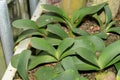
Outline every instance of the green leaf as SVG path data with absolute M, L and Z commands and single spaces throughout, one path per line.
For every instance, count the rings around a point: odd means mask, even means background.
M 61 63 L 59 61 L 55 66 L 54 68 L 55 70 L 58 74 L 64 71 L 64 69 Z
M 120 27 L 113 27 L 109 29 L 108 28 L 108 32 L 112 32 L 120 34 Z
M 114 59 L 120 52 L 120 45 L 119 47 L 120 43 L 120 40 L 117 41 L 109 45 L 105 48 L 103 50 L 101 53 L 99 58 L 98 61 L 100 68 L 102 69 L 106 67 L 109 62 L 110 64 L 110 61 Z
M 39 27 L 43 27 L 49 24 L 50 23 L 60 22 L 65 23 L 65 22 L 61 17 L 52 15 L 43 15 L 39 17 L 37 21 L 37 23 Z
M 87 61 L 97 66 L 98 65 L 97 61 L 97 57 L 96 57 L 95 53 L 94 53 L 87 49 L 82 47 L 78 47 L 80 48 L 76 49 L 76 53 Z
M 106 32 L 102 31 L 93 35 L 96 36 L 97 36 L 103 39 L 107 39 L 108 35 L 107 36 Z
M 90 36 L 89 39 L 93 44 L 95 47 L 95 48 L 96 53 L 98 51 L 99 52 L 105 48 L 105 46 L 104 41 L 100 38 L 96 36 Z
M 28 77 L 28 67 L 27 69 L 29 60 L 30 59 L 31 51 L 27 50 L 26 50 L 24 51 L 23 51 L 20 55 L 18 66 L 17 68 L 18 72 L 23 79 L 24 80 L 29 80 Z
M 68 56 L 73 55 L 77 55 L 75 53 L 76 49 L 71 49 L 65 52 L 64 53 L 60 58 L 60 60 L 61 60 Z
M 17 20 L 12 23 L 12 24 L 15 28 L 19 28 L 32 29 L 37 29 L 38 27 L 34 21 L 26 19 L 19 19 L 21 20 Z
M 36 75 L 37 80 L 52 80 L 58 75 L 54 69 L 54 68 L 46 66 L 44 66 L 42 67 L 35 72 L 35 77 Z
M 48 63 L 56 62 L 56 59 L 53 57 L 49 55 L 40 55 L 36 56 L 31 56 L 29 66 L 28 65 L 29 69 L 32 69 L 41 64 Z
M 74 41 L 75 40 L 71 38 L 67 38 L 63 40 L 59 45 L 57 50 L 60 56 L 68 49 L 73 45 Z
M 86 37 L 81 37 L 80 39 L 76 39 L 73 47 L 72 48 L 72 49 L 76 49 L 81 47 L 84 48 L 85 48 L 93 52 L 97 51 L 96 50 L 94 45 L 90 40 L 90 38 Z
M 43 4 L 42 6 L 43 10 L 50 12 L 51 12 L 55 13 L 64 18 L 68 19 L 68 17 L 66 13 L 61 9 L 58 7 L 53 5 Z
M 34 47 L 34 48 L 46 51 L 49 53 L 51 53 L 49 54 L 55 57 L 55 53 L 56 51 L 54 47 L 44 39 L 42 38 L 33 37 L 32 39 L 31 37 L 31 42 L 30 42 L 32 47 Z
M 80 10 L 73 14 L 73 24 L 74 22 L 76 27 L 77 27 L 85 16 L 96 13 L 97 12 L 101 10 L 107 3 L 103 3 L 98 5 L 88 7 L 84 7 L 80 9 Z
M 65 71 L 60 74 L 54 79 L 52 80 L 81 80 L 80 77 L 80 76 L 76 71 L 72 70 L 67 70 Z M 84 80 L 83 78 L 82 80 Z
M 120 69 L 120 62 L 119 62 L 115 64 L 115 67 L 118 72 Z M 119 59 L 120 59 L 120 58 L 119 57 Z
M 89 36 L 83 36 L 85 37 L 76 38 L 76 39 L 72 48 L 64 53 L 61 57 L 62 58 L 63 58 L 69 55 L 74 55 L 77 49 L 82 48 L 80 47 L 85 48 L 89 50 L 93 53 L 95 53 L 96 52 L 95 47 L 91 41 L 90 42 L 90 38 L 87 37 Z
M 103 23 L 99 16 L 97 15 L 99 14 L 94 14 L 92 17 L 96 19 L 98 22 L 100 27 L 103 27 Z
M 68 57 L 64 58 L 61 62 L 61 63 L 65 70 L 71 69 L 72 70 L 76 70 L 77 72 L 77 69 L 75 63 L 73 59 L 73 57 Z
M 76 34 L 80 36 L 82 35 L 83 36 L 89 35 L 89 33 L 87 31 L 76 28 L 72 28 L 72 31 Z
M 65 32 L 59 24 L 53 24 L 55 25 L 50 24 L 52 25 L 48 25 L 47 30 L 48 31 L 52 33 L 57 35 L 63 39 L 68 37 L 67 33 Z
M 18 66 L 20 55 L 21 54 L 16 54 L 18 55 L 14 55 L 11 60 L 11 65 L 15 68 L 19 67 Z
M 109 5 L 105 5 L 104 7 L 106 16 L 106 25 L 109 24 L 109 23 L 112 19 L 112 13 L 109 7 Z
M 105 31 L 108 32 L 111 27 L 116 24 L 116 21 L 112 21 L 107 25 L 106 26 Z
M 30 29 L 23 31 L 18 37 L 18 38 L 16 42 L 17 43 L 26 38 L 28 38 L 32 36 L 33 35 L 43 35 L 37 31 L 32 29 Z
M 49 43 L 53 45 L 59 45 L 62 41 L 63 40 L 53 38 L 47 37 L 44 39 Z
M 114 64 L 115 65 L 119 60 L 120 62 L 120 56 L 118 56 L 114 58 L 107 66 L 110 66 Z
M 72 57 L 74 63 L 77 69 L 81 71 L 87 71 L 94 70 L 98 70 L 100 69 L 96 66 L 89 63 L 85 62 L 80 58 L 76 57 Z

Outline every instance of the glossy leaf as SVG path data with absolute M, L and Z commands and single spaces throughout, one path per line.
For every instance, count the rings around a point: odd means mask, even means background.
M 120 62 L 119 63 L 118 61 L 115 65 L 116 70 L 119 71 L 120 69 Z M 120 61 L 120 57 L 119 56 L 119 61 Z
M 85 62 L 79 58 L 73 57 L 74 64 L 75 64 L 77 69 L 81 71 L 86 71 L 95 70 L 99 70 L 99 67 L 89 63 Z
M 63 40 L 53 38 L 47 37 L 44 39 L 49 43 L 53 45 L 59 45 L 62 41 Z
M 116 21 L 112 21 L 107 25 L 106 26 L 105 31 L 108 32 L 108 31 L 112 26 L 116 24 Z
M 87 7 L 81 8 L 80 10 L 73 14 L 73 23 L 77 24 L 76 25 L 76 27 L 77 27 L 85 16 L 96 13 L 97 12 L 103 8 L 107 3 L 103 3 L 98 5 Z
M 48 25 L 47 30 L 48 31 L 52 33 L 57 35 L 63 39 L 68 37 L 67 33 L 65 32 L 59 24 L 53 24 L 55 25 L 50 24 L 52 25 Z
M 97 51 L 95 49 L 95 48 L 94 44 L 90 41 L 88 37 L 84 37 L 86 38 L 83 38 L 75 40 L 74 47 L 73 45 L 72 49 L 76 49 L 80 47 L 85 48 L 93 52 Z
M 29 29 L 24 31 L 18 36 L 18 38 L 16 42 L 17 43 L 26 38 L 28 38 L 32 36 L 33 35 L 44 35 L 42 34 L 37 31 L 32 29 Z
M 61 63 L 62 62 L 58 62 L 55 66 L 54 68 L 55 70 L 58 74 L 64 71 L 64 69 Z
M 29 66 L 28 65 L 29 69 L 32 69 L 41 64 L 48 63 L 56 62 L 56 59 L 53 57 L 49 55 L 40 55 L 36 56 L 31 56 Z
M 60 74 L 54 79 L 52 80 L 81 80 L 80 77 L 80 76 L 76 71 L 72 70 L 67 70 L 65 71 Z M 82 80 L 84 80 L 83 78 Z
M 107 36 L 106 32 L 102 31 L 101 32 L 94 34 L 94 35 L 99 37 L 103 39 L 107 39 L 108 35 Z
M 44 66 L 42 67 L 35 72 L 35 77 L 36 75 L 37 80 L 42 80 L 40 79 L 45 80 L 52 80 L 58 75 L 54 69 L 54 68 L 46 66 Z
M 120 61 L 120 56 L 116 56 L 110 63 L 109 61 L 109 65 L 108 63 L 106 67 L 113 65 L 114 65 L 118 62 Z
M 54 47 L 44 39 L 42 38 L 33 37 L 32 39 L 31 37 L 31 43 L 30 41 L 31 46 L 37 49 L 43 50 L 46 51 L 51 55 L 55 57 L 55 53 L 56 51 Z
M 113 27 L 109 29 L 108 32 L 112 32 L 120 34 L 120 27 Z
M 72 31 L 76 34 L 80 36 L 82 35 L 83 36 L 89 35 L 90 34 L 86 31 L 76 28 L 72 28 Z
M 31 53 L 31 51 L 27 50 L 25 50 L 21 52 L 21 54 L 16 55 L 12 58 L 12 62 L 11 62 L 13 67 L 17 68 L 17 70 L 19 74 L 22 78 L 24 80 L 28 80 L 28 72 L 27 74 L 28 69 L 29 68 L 27 68 L 30 57 Z
M 109 24 L 109 23 L 112 19 L 112 15 L 111 11 L 109 7 L 109 5 L 105 5 L 104 7 L 106 16 L 106 25 Z
M 37 21 L 37 23 L 39 27 L 43 27 L 49 24 L 50 23 L 60 22 L 65 23 L 65 22 L 61 17 L 52 15 L 43 15 L 39 17 Z
M 73 59 L 73 57 L 68 57 L 64 58 L 61 62 L 61 63 L 65 70 L 71 69 L 72 70 L 76 70 L 77 72 L 77 69 L 75 63 Z
M 56 6 L 52 5 L 43 4 L 42 6 L 43 10 L 50 12 L 52 12 L 58 14 L 58 15 L 67 19 L 68 18 L 66 13 L 61 9 Z
M 37 29 L 38 27 L 34 21 L 26 19 L 19 19 L 21 20 L 17 20 L 12 23 L 12 24 L 15 28 L 19 28 L 32 29 Z
M 19 62 L 20 54 L 16 54 L 18 55 L 14 55 L 11 60 L 11 65 L 15 68 L 17 69 Z
M 97 58 L 95 54 L 89 50 L 85 48 L 80 47 L 80 49 L 79 47 L 76 51 L 76 55 L 77 54 L 84 59 L 89 62 L 97 66 L 98 65 L 97 60 Z
M 94 14 L 93 17 L 94 18 L 96 19 L 99 24 L 100 27 L 103 27 L 103 23 L 98 14 Z
M 120 45 L 119 47 L 120 43 L 120 40 L 117 41 L 111 44 L 105 48 L 103 50 L 100 55 L 99 59 L 98 60 L 99 65 L 101 69 L 106 67 L 109 62 L 117 56 L 120 52 Z
M 95 46 L 95 50 L 96 52 L 99 51 L 103 50 L 105 47 L 105 45 L 102 39 L 96 36 L 90 36 L 89 39 L 93 44 Z
M 73 45 L 74 41 L 75 40 L 71 38 L 67 38 L 63 40 L 59 45 L 57 50 L 60 56 L 68 49 Z

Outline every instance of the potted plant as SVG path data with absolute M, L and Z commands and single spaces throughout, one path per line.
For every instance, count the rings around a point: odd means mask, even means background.
M 106 2 L 98 5 L 89 7 L 85 7 L 78 10 L 74 13 L 73 14 L 72 18 L 69 18 L 64 11 L 57 7 L 52 5 L 42 5 L 44 11 L 43 13 L 36 22 L 29 20 L 17 20 L 13 22 L 13 26 L 17 28 L 25 28 L 25 30 L 21 33 L 16 42 L 16 44 L 22 40 L 28 38 L 31 40 L 29 46 L 28 50 L 25 50 L 19 54 L 14 56 L 11 61 L 12 62 L 12 66 L 16 68 L 19 74 L 23 80 L 28 80 L 28 70 L 33 70 L 31 69 L 37 68 L 37 71 L 33 74 L 36 76 L 37 80 L 82 80 L 89 80 L 81 75 L 80 76 L 81 71 L 97 71 L 98 73 L 102 73 L 106 74 L 104 72 L 109 66 L 113 65 L 119 61 L 119 57 L 120 49 L 119 44 L 120 46 L 120 42 L 119 40 L 111 44 L 106 46 L 103 39 L 101 38 L 107 38 L 107 34 L 110 32 L 114 32 L 119 33 L 119 27 L 114 27 L 111 25 L 115 22 L 111 22 L 111 15 L 110 10 Z M 83 18 L 89 15 L 91 17 L 95 18 L 98 22 L 100 26 L 100 31 L 97 33 L 91 34 L 86 31 L 79 28 L 80 24 L 82 24 Z M 103 8 L 106 12 L 106 21 L 105 25 L 103 24 L 97 14 Z M 110 74 L 114 75 L 114 73 L 110 72 L 106 72 L 107 75 Z M 97 75 L 95 80 L 100 80 Z M 113 77 L 110 79 L 115 79 L 115 76 L 111 76 Z M 105 77 L 104 79 L 111 80 L 109 79 Z M 120 65 L 115 65 L 118 66 Z M 38 68 L 39 65 L 39 70 Z

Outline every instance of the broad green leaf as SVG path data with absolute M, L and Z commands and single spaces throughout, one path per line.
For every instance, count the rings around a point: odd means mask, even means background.
M 106 67 L 110 66 L 114 64 L 115 65 L 119 60 L 120 62 L 120 56 L 115 57 L 109 64 L 108 63 Z
M 18 55 L 14 55 L 11 60 L 11 65 L 15 68 L 19 67 L 18 66 L 20 55 L 21 54 L 16 54 Z
M 37 29 L 38 27 L 34 21 L 26 19 L 19 19 L 21 20 L 17 20 L 12 23 L 13 27 L 18 28 L 33 29 Z
M 55 66 L 54 68 L 55 70 L 58 74 L 64 71 L 64 69 L 61 63 L 62 62 L 58 62 Z
M 90 38 L 87 38 L 90 36 L 83 36 L 85 37 L 76 38 L 76 39 L 72 48 L 64 53 L 61 57 L 62 58 L 63 58 L 69 55 L 75 55 L 76 50 L 77 50 L 82 47 L 83 48 L 85 48 L 89 50 L 93 53 L 94 53 L 96 52 L 95 47 L 91 41 L 90 42 Z M 94 55 L 95 55 L 96 54 L 94 54 Z
M 30 57 L 31 53 L 29 50 L 25 50 L 20 54 L 19 58 L 19 62 L 17 68 L 19 74 L 22 78 L 24 80 L 29 80 L 28 77 L 28 71 L 27 73 L 28 69 L 29 68 L 27 68 Z
M 36 56 L 31 56 L 29 66 L 28 65 L 29 69 L 32 69 L 41 64 L 49 63 L 56 62 L 56 59 L 53 57 L 49 55 L 40 55 Z
M 109 29 L 108 28 L 108 32 L 113 32 L 119 34 L 120 34 L 120 27 L 113 27 Z
M 105 31 L 108 32 L 108 31 L 112 26 L 116 24 L 116 21 L 112 21 L 107 25 L 106 26 Z
M 26 38 L 28 38 L 32 36 L 33 35 L 44 35 L 42 34 L 37 31 L 32 29 L 29 29 L 24 31 L 18 36 L 18 38 L 16 42 L 17 43 Z
M 76 12 L 78 13 L 74 13 L 73 16 L 73 23 L 77 24 L 75 26 L 77 27 L 85 16 L 96 13 L 97 12 L 101 10 L 107 3 L 103 3 L 98 5 L 88 7 L 84 7 L 82 8 L 78 11 Z
M 68 37 L 67 33 L 65 32 L 59 24 L 53 24 L 55 25 L 50 24 L 52 25 L 48 25 L 47 30 L 48 31 L 52 33 L 57 35 L 63 39 Z
M 89 35 L 90 34 L 86 31 L 76 28 L 72 28 L 72 31 L 76 34 L 80 36 L 82 35 L 83 36 Z
M 97 36 L 103 39 L 107 39 L 108 35 L 107 36 L 106 32 L 102 31 L 93 35 L 96 36 Z
M 55 78 L 52 80 L 81 80 L 80 77 L 80 75 L 78 74 L 79 73 L 73 70 L 66 70 L 60 74 Z
M 53 38 L 47 37 L 44 39 L 49 43 L 53 45 L 59 45 L 62 41 L 63 40 Z
M 116 80 L 120 80 L 120 68 L 117 74 Z
M 43 27 L 49 24 L 50 23 L 60 22 L 65 23 L 63 19 L 61 17 L 52 15 L 43 15 L 39 17 L 37 21 L 37 23 L 39 27 Z
M 109 45 L 105 48 L 103 50 L 101 53 L 99 58 L 98 61 L 100 67 L 102 70 L 105 66 L 106 67 L 107 64 L 111 62 L 110 61 L 114 59 L 120 52 L 120 40 L 117 41 Z
M 115 64 L 115 67 L 118 72 L 120 70 L 120 62 L 118 62 Z M 119 58 L 120 59 L 120 58 Z M 120 60 L 119 61 L 120 61 Z
M 89 39 L 93 44 L 95 47 L 96 52 L 99 51 L 103 50 L 105 47 L 104 41 L 100 38 L 96 36 L 90 36 Z
M 54 69 L 54 68 L 46 66 L 44 66 L 40 68 L 35 72 L 35 75 L 37 79 L 38 80 L 52 80 L 58 75 Z
M 50 12 L 52 12 L 58 14 L 58 15 L 67 19 L 68 19 L 68 17 L 66 13 L 61 9 L 58 7 L 53 5 L 43 4 L 42 6 L 43 10 Z
M 59 45 L 57 50 L 60 56 L 68 49 L 73 45 L 74 41 L 75 40 L 71 38 L 67 38 L 63 40 Z
M 112 15 L 111 11 L 109 7 L 109 5 L 105 5 L 104 7 L 106 16 L 106 25 L 109 24 L 109 23 L 112 19 Z
M 77 54 L 81 57 L 86 61 L 91 63 L 92 64 L 97 66 L 98 65 L 97 61 L 97 57 L 96 57 L 95 53 L 94 53 L 87 49 L 82 47 L 78 47 L 80 48 L 76 49 L 76 54 Z
M 68 57 L 64 58 L 61 62 L 61 63 L 65 70 L 71 69 L 72 70 L 76 70 L 77 72 L 77 69 L 75 63 L 73 59 L 73 57 Z
M 86 38 L 83 38 L 75 40 L 74 47 L 73 45 L 72 49 L 76 49 L 80 47 L 85 48 L 93 52 L 97 51 L 96 50 L 94 44 L 90 41 L 88 37 L 84 37 Z
M 76 57 L 72 57 L 72 58 L 77 69 L 81 71 L 87 71 L 94 70 L 98 70 L 100 69 L 96 66 L 92 64 L 88 63 L 85 61 L 85 62 L 80 58 Z
M 51 53 L 49 54 L 55 57 L 55 53 L 56 51 L 54 47 L 53 48 L 52 44 L 48 43 L 45 39 L 41 38 L 34 37 L 32 38 L 31 39 L 31 43 L 30 41 L 31 46 L 37 49 L 43 50 L 49 52 L 47 53 Z
M 61 60 L 68 56 L 73 55 L 77 55 L 75 54 L 76 52 L 75 53 L 76 49 L 71 49 L 65 52 L 64 53 L 60 58 L 60 60 Z

